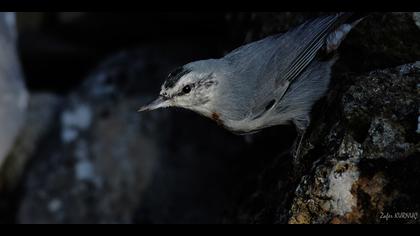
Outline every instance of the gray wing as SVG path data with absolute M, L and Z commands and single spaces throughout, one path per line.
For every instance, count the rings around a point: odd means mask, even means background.
M 352 15 L 349 13 L 338 13 L 340 14 L 322 17 L 309 21 L 286 33 L 276 38 L 271 39 L 267 42 L 272 44 L 272 49 L 266 57 L 259 73 L 255 96 L 253 100 L 252 111 L 252 115 L 254 119 L 259 117 L 281 100 L 282 97 L 286 92 L 289 87 L 299 76 L 315 58 L 320 49 L 325 46 L 328 36 L 347 19 Z
M 266 68 L 262 75 L 262 79 L 267 76 L 274 77 L 277 85 L 286 82 L 284 81 L 292 82 L 312 61 L 315 57 L 317 53 L 325 44 L 329 35 L 335 30 L 353 14 L 349 13 L 339 13 L 335 15 L 320 17 L 312 21 L 308 21 L 283 35 L 276 43 L 274 50 L 267 61 Z
M 228 76 L 236 78 L 227 81 L 228 85 L 225 86 L 230 92 L 223 93 L 223 96 L 234 95 L 224 100 L 229 100 L 228 104 L 221 104 L 229 107 L 231 119 L 238 120 L 248 118 L 255 119 L 259 117 L 272 107 L 274 107 L 285 93 L 291 84 L 314 59 L 318 51 L 325 45 L 328 35 L 336 29 L 342 23 L 351 16 L 351 13 L 339 13 L 335 15 L 320 17 L 305 23 L 285 33 L 267 37 L 263 39 L 243 46 L 226 55 L 223 59 L 227 61 L 232 69 L 232 74 Z

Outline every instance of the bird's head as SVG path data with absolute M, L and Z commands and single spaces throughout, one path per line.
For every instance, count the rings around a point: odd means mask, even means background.
M 217 70 L 217 60 L 211 59 L 213 60 L 206 60 L 193 62 L 173 70 L 163 84 L 159 96 L 156 100 L 145 106 L 141 107 L 139 111 L 151 111 L 159 108 L 172 107 L 179 107 L 192 110 L 206 116 L 210 116 L 212 100 L 215 94 L 215 90 L 218 85 Z

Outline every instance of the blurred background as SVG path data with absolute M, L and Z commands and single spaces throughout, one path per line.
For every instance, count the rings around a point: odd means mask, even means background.
M 220 57 L 235 48 L 268 35 L 285 31 L 311 17 L 326 14 L 319 12 L 246 13 L 228 12 L 150 12 L 108 13 L 71 12 L 25 13 L 1 13 L 0 47 L 3 51 L 0 57 L 0 126 L 2 130 L 0 141 L 0 223 L 280 223 L 287 223 L 291 215 L 290 208 L 294 203 L 294 195 L 303 175 L 311 172 L 312 158 L 297 169 L 288 151 L 296 134 L 293 127 L 285 126 L 273 127 L 251 136 L 236 136 L 219 127 L 213 122 L 189 111 L 178 109 L 169 109 L 141 114 L 136 112 L 139 107 L 150 101 L 158 94 L 161 84 L 172 69 L 194 60 Z M 377 69 L 382 69 L 420 60 L 419 32 L 415 13 L 381 15 L 377 14 L 360 29 L 351 34 L 340 50 L 342 56 L 336 68 L 337 74 L 355 76 Z M 381 29 L 369 30 L 375 22 L 390 23 Z M 410 196 L 418 196 L 416 186 Z M 400 38 L 383 37 L 400 34 Z
M 60 12 L 43 13 L 16 13 L 16 29 L 18 33 L 16 44 L 23 74 L 22 79 L 28 91 L 27 112 L 16 113 L 16 117 L 7 116 L 11 123 L 22 123 L 16 142 L 2 168 L 2 179 L 0 205 L 0 222 L 45 223 L 214 223 L 222 221 L 234 183 L 250 174 L 245 172 L 243 177 L 235 177 L 241 170 L 236 168 L 238 163 L 247 162 L 249 157 L 270 151 L 270 147 L 252 148 L 252 155 L 244 138 L 230 134 L 210 121 L 184 110 L 166 110 L 143 114 L 136 113 L 137 109 L 155 97 L 168 73 L 178 66 L 194 60 L 220 56 L 245 42 L 250 13 L 200 12 L 112 13 Z M 21 122 L 17 117 L 23 117 L 27 120 Z

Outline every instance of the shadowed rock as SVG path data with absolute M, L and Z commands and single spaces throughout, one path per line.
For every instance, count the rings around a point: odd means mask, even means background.
M 0 13 L 0 48 L 1 52 L 0 59 L 0 128 L 1 132 L 0 139 L 0 169 L 12 146 L 24 120 L 24 114 L 27 104 L 27 93 L 23 82 L 23 78 L 16 50 L 16 38 L 15 19 L 13 13 Z

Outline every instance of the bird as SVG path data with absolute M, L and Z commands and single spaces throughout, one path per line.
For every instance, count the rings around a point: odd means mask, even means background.
M 149 104 L 139 108 L 140 112 L 169 107 L 178 107 L 190 110 L 213 120 L 231 132 L 241 135 L 255 133 L 265 128 L 280 125 L 294 124 L 301 140 L 310 123 L 310 114 L 313 104 L 327 93 L 331 75 L 331 69 L 338 58 L 337 49 L 346 36 L 364 17 L 350 12 L 340 12 L 311 19 L 295 27 L 284 33 L 275 34 L 245 45 L 233 50 L 222 57 L 195 61 L 177 68 L 170 73 L 162 85 L 158 98 Z

